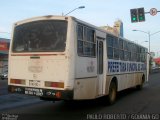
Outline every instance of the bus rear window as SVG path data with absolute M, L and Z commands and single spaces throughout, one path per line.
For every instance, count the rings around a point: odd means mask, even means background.
M 15 27 L 14 31 L 13 42 L 12 51 L 15 52 L 64 52 L 65 50 L 66 43 L 67 27 L 67 21 L 59 20 L 43 20 L 39 21 L 36 21 L 23 24 Z

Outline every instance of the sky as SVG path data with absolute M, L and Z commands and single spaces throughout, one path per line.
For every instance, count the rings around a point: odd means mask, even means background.
M 160 31 L 160 11 L 156 16 L 152 16 L 149 14 L 145 14 L 145 22 L 131 23 L 130 13 L 130 9 L 144 7 L 145 11 L 145 12 L 149 12 L 151 8 L 156 8 L 159 12 L 160 10 L 160 0 L 63 0 L 9 0 L 0 0 L 0 32 L 0 37 L 5 38 L 9 38 L 10 40 L 11 36 L 10 34 L 12 31 L 12 25 L 16 22 L 25 19 L 38 16 L 51 15 L 59 15 L 66 14 L 70 11 L 80 6 L 85 6 L 85 8 L 83 9 L 78 9 L 70 13 L 69 15 L 77 18 L 92 24 L 96 26 L 107 26 L 105 25 L 113 26 L 114 22 L 118 19 L 119 19 L 123 22 L 124 28 L 124 37 L 130 40 L 140 44 L 146 47 L 149 47 L 149 43 L 143 41 L 148 41 L 148 34 L 137 31 L 133 31 L 134 29 L 143 31 L 153 33 Z M 156 55 L 160 56 L 160 32 L 159 33 L 152 35 L 151 34 L 150 46 L 151 44 L 150 50 L 156 54 Z M 6 32 L 4 33 L 1 32 Z

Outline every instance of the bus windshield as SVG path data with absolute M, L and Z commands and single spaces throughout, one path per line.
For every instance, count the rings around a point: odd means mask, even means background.
M 64 52 L 65 50 L 66 43 L 67 27 L 67 21 L 61 20 L 40 20 L 42 21 L 37 21 L 31 22 L 16 26 L 14 30 L 13 42 L 12 51 L 15 52 Z

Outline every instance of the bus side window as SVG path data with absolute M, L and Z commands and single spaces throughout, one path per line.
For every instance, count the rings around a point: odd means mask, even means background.
M 78 49 L 78 55 L 83 55 L 83 40 L 82 42 L 83 38 L 83 26 L 79 25 L 78 26 L 77 32 L 78 42 L 78 47 L 77 45 Z
M 114 59 L 119 59 L 119 42 L 117 37 L 115 37 L 113 38 L 113 42 L 114 52 L 113 50 L 114 55 Z
M 122 50 L 120 50 L 119 53 L 120 60 L 124 60 L 124 51 Z
M 123 40 L 121 39 L 119 39 L 119 54 L 120 60 L 124 60 L 124 55 L 123 44 Z
M 80 25 L 78 25 L 77 32 L 77 37 L 78 35 L 77 40 L 78 41 L 77 44 L 78 42 L 77 48 L 78 54 L 79 56 L 88 57 L 95 57 L 96 55 L 96 51 L 95 53 L 96 49 L 95 39 L 94 35 L 95 37 L 95 31 L 92 29 L 86 26 Z
M 111 35 L 107 35 L 107 54 L 109 59 L 113 59 L 113 37 Z
M 109 60 L 110 59 L 114 58 L 113 57 L 113 48 L 112 47 L 108 47 L 107 52 Z

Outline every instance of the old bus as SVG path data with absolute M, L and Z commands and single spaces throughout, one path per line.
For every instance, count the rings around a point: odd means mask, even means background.
M 108 99 L 108 103 L 114 103 L 116 99 L 116 92 L 132 87 L 142 88 L 147 79 L 147 49 L 124 38 L 116 36 L 101 29 L 95 26 L 70 16 L 50 16 L 37 17 L 20 21 L 14 24 L 12 37 L 9 54 L 9 74 L 8 81 L 9 91 L 12 93 L 16 93 L 37 96 L 44 100 L 80 100 L 93 99 L 105 96 L 104 98 Z

